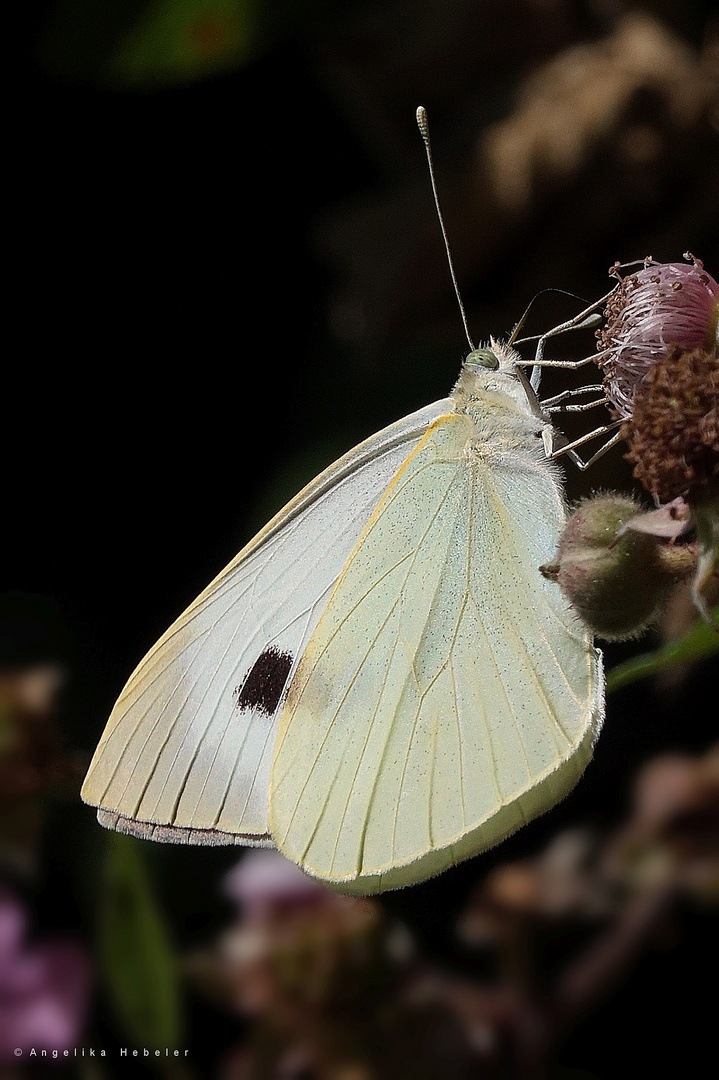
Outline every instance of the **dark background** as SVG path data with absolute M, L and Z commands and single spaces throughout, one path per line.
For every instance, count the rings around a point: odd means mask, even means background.
M 246 59 L 182 77 L 119 77 L 110 62 L 138 4 L 89 20 L 90 4 L 36 5 L 24 16 L 15 86 L 7 270 L 10 279 L 4 388 L 5 526 L 2 588 L 48 597 L 67 627 L 71 677 L 60 708 L 66 743 L 91 752 L 127 675 L 166 627 L 271 514 L 323 465 L 383 424 L 446 393 L 456 377 L 465 345 L 442 253 L 414 111 L 423 102 L 429 110 L 440 187 L 474 335 L 507 334 L 535 293 L 552 285 L 594 300 L 607 288 L 606 268 L 617 259 L 677 260 L 689 248 L 717 275 L 719 159 L 710 49 L 712 3 L 488 2 L 319 4 L 269 27 Z M 593 46 L 636 11 L 646 13 L 687 52 L 687 70 L 702 68 L 700 103 L 688 120 L 676 120 L 670 93 L 650 82 L 629 94 L 605 128 L 583 136 L 582 149 L 564 171 L 538 155 L 525 202 L 507 210 L 488 187 L 481 149 L 482 132 L 517 111 L 527 77 L 577 45 Z M 629 778 L 647 755 L 671 747 L 704 750 L 716 735 L 715 663 L 695 670 L 672 696 L 642 685 L 613 697 L 594 761 L 573 796 L 491 854 L 381 902 L 405 919 L 433 956 L 460 967 L 451 928 L 468 890 L 487 866 L 532 851 L 563 824 L 588 819 L 605 828 L 625 811 Z M 598 1076 L 648 1075 L 661 1066 L 688 1072 L 711 1042 L 710 1002 L 696 981 L 702 968 L 710 975 L 704 921 L 696 915 L 679 950 L 653 953 L 568 1045 L 565 1064 Z M 42 874 L 30 889 L 39 927 L 88 929 L 92 904 L 92 862 L 99 843 L 93 812 L 77 804 L 64 805 L 47 824 Z M 150 859 L 180 949 L 212 937 L 226 912 L 214 884 L 233 853 L 152 848 Z M 571 498 L 601 486 L 632 487 L 629 468 L 616 451 L 585 478 L 567 469 Z M 199 1059 L 211 1062 L 225 1036 L 224 1022 L 198 1003 L 194 1036 Z M 548 296 L 534 305 L 530 328 L 536 333 L 578 310 L 574 299 Z M 610 647 L 609 665 L 652 642 Z M 560 355 L 594 347 L 589 335 L 560 345 Z

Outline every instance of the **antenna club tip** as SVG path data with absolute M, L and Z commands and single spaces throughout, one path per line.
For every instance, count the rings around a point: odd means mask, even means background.
M 416 111 L 416 118 L 419 129 L 425 141 L 428 139 L 429 133 L 427 113 L 424 105 L 419 105 Z

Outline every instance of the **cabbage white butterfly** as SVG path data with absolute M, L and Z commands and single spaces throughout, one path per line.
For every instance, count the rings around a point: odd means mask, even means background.
M 111 714 L 81 791 L 106 827 L 162 841 L 208 844 L 275 845 L 308 873 L 345 892 L 366 894 L 416 883 L 491 846 L 562 798 L 581 776 L 604 717 L 601 655 L 559 591 L 537 569 L 553 557 L 566 514 L 557 472 L 546 456 L 554 432 L 511 346 L 492 340 L 488 347 L 471 350 L 451 394 L 370 437 L 324 471 L 271 520 L 172 625 L 132 674 Z

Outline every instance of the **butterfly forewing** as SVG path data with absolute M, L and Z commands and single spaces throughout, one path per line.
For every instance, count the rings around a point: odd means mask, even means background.
M 99 818 L 104 825 L 162 840 L 213 843 L 268 842 L 268 784 L 277 717 L 288 684 L 334 584 L 369 517 L 398 469 L 431 423 L 450 408 L 444 400 L 407 417 L 369 439 L 321 474 L 244 549 L 168 630 L 133 673 L 111 715 L 83 786 L 83 799 L 99 807 Z
M 279 848 L 309 872 L 348 891 L 365 893 L 412 883 L 488 847 L 556 802 L 577 780 L 588 759 L 601 718 L 601 671 L 590 638 L 537 568 L 553 556 L 565 513 L 555 476 L 535 446 L 529 419 L 525 439 L 506 440 L 504 419 L 496 410 L 490 424 L 485 416 L 480 435 L 473 420 L 462 412 L 437 419 L 399 472 L 351 554 L 304 653 L 282 712 L 271 781 L 271 828 Z M 508 426 L 518 426 L 515 406 Z

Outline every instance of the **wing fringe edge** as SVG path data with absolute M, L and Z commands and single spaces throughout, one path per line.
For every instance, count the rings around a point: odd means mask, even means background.
M 98 809 L 97 820 L 105 828 L 127 835 L 163 843 L 205 846 L 238 845 L 244 846 L 274 848 L 275 844 L 269 834 L 238 834 L 212 829 L 182 828 L 141 821 L 126 817 L 118 812 Z

